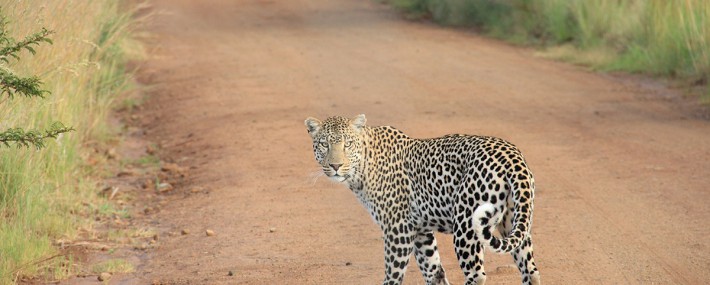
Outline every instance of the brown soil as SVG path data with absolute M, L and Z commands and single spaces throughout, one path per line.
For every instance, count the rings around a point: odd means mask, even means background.
M 169 201 L 155 217 L 161 240 L 136 273 L 120 283 L 209 284 L 378 284 L 383 276 L 383 253 L 379 230 L 347 188 L 316 178 L 319 169 L 312 156 L 311 143 L 303 125 L 305 117 L 366 114 L 370 125 L 394 125 L 414 137 L 432 137 L 454 132 L 499 136 L 520 146 L 536 174 L 537 185 L 534 230 L 536 257 L 545 284 L 703 284 L 710 281 L 710 206 L 710 176 L 710 122 L 698 118 L 679 95 L 652 81 L 597 74 L 572 66 L 535 57 L 533 52 L 467 33 L 403 20 L 397 13 L 375 1 L 336 0 L 268 0 L 226 1 L 153 0 L 156 20 L 147 30 L 154 36 L 148 44 L 152 56 L 144 63 L 138 78 L 152 89 L 141 115 L 149 139 L 161 145 L 161 157 L 191 168 L 189 180 L 169 195 Z M 510 256 L 488 253 L 485 260 L 490 284 L 515 284 L 520 282 Z M 448 235 L 438 236 L 444 265 L 453 284 L 464 283 Z M 422 279 L 413 260 L 404 283 L 421 285 Z M 204 191 L 191 191 L 192 187 L 203 187 Z

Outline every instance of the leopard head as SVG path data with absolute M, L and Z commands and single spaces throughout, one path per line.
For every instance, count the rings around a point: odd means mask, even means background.
M 362 114 L 350 119 L 338 116 L 328 118 L 323 121 L 310 117 L 305 120 L 305 124 L 313 142 L 313 147 L 316 160 L 320 165 L 325 175 L 337 182 L 344 182 L 351 178 L 355 173 L 355 169 L 363 158 L 364 148 L 364 132 L 366 117 Z

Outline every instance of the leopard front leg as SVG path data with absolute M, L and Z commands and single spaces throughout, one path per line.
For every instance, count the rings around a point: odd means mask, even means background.
M 426 232 L 419 232 L 415 237 L 414 242 L 415 254 L 417 262 L 427 285 L 450 285 L 446 277 L 444 269 L 442 266 L 435 237 L 433 231 L 428 231 Z
M 384 230 L 384 242 L 385 248 L 384 252 L 385 262 L 385 278 L 382 284 L 389 285 L 398 285 L 402 283 L 413 248 L 413 241 L 414 237 L 409 228 L 405 225 L 395 226 Z

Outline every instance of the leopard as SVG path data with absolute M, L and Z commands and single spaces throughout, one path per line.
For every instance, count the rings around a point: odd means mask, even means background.
M 540 274 L 534 260 L 531 232 L 535 183 L 533 175 L 519 149 L 508 141 L 497 137 L 460 134 L 451 134 L 436 138 L 416 139 L 391 126 L 367 126 L 365 114 L 353 117 L 333 116 L 322 121 L 310 116 L 304 122 L 312 141 L 315 158 L 326 177 L 338 184 L 343 184 L 351 190 L 381 230 L 384 244 L 385 277 L 382 284 L 402 284 L 412 252 L 426 284 L 449 284 L 438 249 L 435 232 L 452 234 L 456 257 L 465 277 L 466 284 L 484 285 L 487 279 L 484 267 L 484 250 L 511 254 L 522 276 L 522 284 L 540 285 Z

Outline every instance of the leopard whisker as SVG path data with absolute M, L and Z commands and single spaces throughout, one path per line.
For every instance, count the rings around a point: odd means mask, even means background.
M 315 185 L 319 178 L 325 176 L 325 174 L 322 170 L 318 170 L 316 171 L 311 171 L 309 175 L 311 183 L 311 186 L 315 186 Z

